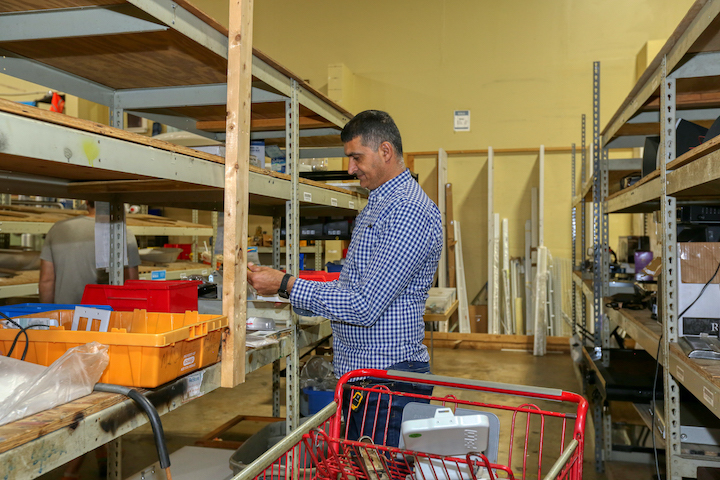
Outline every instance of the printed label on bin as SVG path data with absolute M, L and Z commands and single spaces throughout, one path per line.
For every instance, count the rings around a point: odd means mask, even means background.
M 156 271 L 152 271 L 151 274 L 151 280 L 165 280 L 166 278 L 166 270 L 158 270 Z
M 191 374 L 186 377 L 187 386 L 186 390 L 183 395 L 183 402 L 188 401 L 201 395 L 201 388 L 204 371 L 200 371 L 195 373 Z
M 190 352 L 192 353 L 185 354 L 183 358 L 182 365 L 183 365 L 180 370 L 183 371 L 193 368 L 196 366 L 196 352 Z

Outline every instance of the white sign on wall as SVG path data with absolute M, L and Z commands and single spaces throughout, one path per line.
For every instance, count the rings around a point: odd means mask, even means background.
M 455 110 L 454 113 L 454 131 L 470 131 L 470 110 Z

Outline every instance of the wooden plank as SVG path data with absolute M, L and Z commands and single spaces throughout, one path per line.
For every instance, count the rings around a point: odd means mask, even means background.
M 414 155 L 411 155 L 405 154 L 405 164 L 408 169 L 412 172 L 414 173 L 415 171 L 415 159 Z
M 228 111 L 226 137 L 224 232 L 223 312 L 229 319 L 229 333 L 223 338 L 222 357 L 221 386 L 231 388 L 243 382 L 245 377 L 245 335 L 247 280 L 246 254 L 247 250 L 247 240 L 250 130 L 252 49 L 253 27 L 253 0 L 231 0 L 230 5 L 229 49 L 228 54 Z
M 423 318 L 425 322 L 439 322 L 446 321 L 457 311 L 459 304 L 459 300 L 456 299 L 448 308 L 445 312 L 438 314 L 434 314 L 430 313 L 428 314 L 424 314 Z
M 70 8 L 104 5 L 116 5 L 126 3 L 122 0 L 3 0 L 0 4 L 0 13 L 50 9 L 63 8 Z
M 516 350 L 523 350 L 531 352 L 533 348 L 534 339 L 534 335 L 513 335 L 478 333 L 459 333 L 453 332 L 449 333 L 437 332 L 433 332 L 433 343 L 435 348 L 455 348 L 456 341 L 461 341 L 459 348 L 480 350 L 484 349 L 495 350 L 507 349 Z M 570 349 L 567 337 L 553 337 L 547 336 L 547 351 L 569 353 Z M 428 333 L 425 340 L 425 344 L 429 344 L 430 338 Z
M 44 435 L 75 424 L 94 413 L 98 412 L 118 403 L 125 401 L 127 397 L 120 395 L 104 393 L 91 393 L 91 394 L 73 401 L 2 426 L 0 426 L 0 453 L 7 451 L 36 439 Z
M 272 131 L 285 129 L 285 118 L 280 118 L 274 119 L 253 119 L 250 127 L 252 132 L 259 131 Z M 323 120 L 319 118 L 307 117 L 300 117 L 299 120 L 300 129 L 321 128 L 326 128 L 337 127 L 334 123 Z M 226 122 L 223 119 L 218 121 L 200 121 L 196 122 L 196 129 L 211 132 L 221 132 L 225 131 Z
M 493 147 L 488 147 L 487 172 L 487 246 L 487 287 L 488 311 L 488 332 L 495 334 L 500 333 L 496 326 L 496 318 L 494 318 L 495 304 L 495 277 L 494 273 L 495 269 L 494 243 L 495 239 L 494 234 L 494 206 L 493 202 L 494 198 L 494 151 Z
M 174 152 L 218 163 L 223 163 L 223 158 L 186 147 L 178 145 L 97 123 L 21 104 L 0 98 L 0 111 L 66 127 L 114 138 L 121 140 Z
M 446 220 L 447 222 L 447 236 L 446 236 L 448 255 L 448 288 L 456 288 L 457 283 L 456 274 L 456 261 L 455 254 L 456 242 L 455 235 L 452 190 L 452 184 L 448 182 L 445 186 Z
M 454 236 L 456 240 L 455 257 L 457 284 L 457 296 L 459 301 L 458 320 L 458 325 L 460 332 L 465 333 L 470 332 L 470 325 L 468 301 L 463 257 L 460 224 L 456 219 L 453 223 L 453 228 L 455 229 Z
M 503 148 L 495 149 L 490 147 L 487 149 L 474 149 L 452 150 L 446 150 L 447 155 L 487 155 L 492 148 L 493 154 L 534 154 L 539 153 L 539 147 L 521 148 Z M 545 153 L 557 153 L 561 154 L 568 153 L 572 153 L 572 146 L 566 147 L 545 147 Z M 418 151 L 416 152 L 410 152 L 406 155 L 419 156 L 436 156 L 438 152 L 432 151 Z
M 158 179 L 151 179 L 149 180 L 128 180 L 79 182 L 71 183 L 68 187 L 68 192 L 77 194 L 102 193 L 146 192 L 181 191 L 215 191 L 216 189 L 211 187 L 170 180 Z
M 440 211 L 443 236 L 445 240 L 448 227 L 445 199 L 447 198 L 442 190 L 447 182 L 447 155 L 441 147 L 438 152 L 437 171 L 437 204 Z M 447 261 L 447 248 L 444 246 L 441 253 L 437 270 L 438 274 L 438 287 L 443 288 L 447 287 L 448 278 Z M 447 324 L 440 328 L 447 328 Z

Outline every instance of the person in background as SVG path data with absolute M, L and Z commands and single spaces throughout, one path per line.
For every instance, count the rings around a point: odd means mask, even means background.
M 331 320 L 333 329 L 334 371 L 338 378 L 352 370 L 367 368 L 429 373 L 429 355 L 423 342 L 425 334 L 423 315 L 428 291 L 433 282 L 443 244 L 441 217 L 438 208 L 428 197 L 404 165 L 400 132 L 392 118 L 386 112 L 370 110 L 359 114 L 347 123 L 341 133 L 345 154 L 349 159 L 348 172 L 358 178 L 361 186 L 370 190 L 367 206 L 357 217 L 345 263 L 338 280 L 326 283 L 307 281 L 273 269 L 249 264 L 248 281 L 262 295 L 278 294 L 289 299 L 293 307 L 304 309 Z M 373 442 L 397 447 L 403 408 L 409 401 L 419 401 L 405 396 L 393 399 L 386 442 L 382 442 L 382 432 L 387 414 L 387 395 L 378 401 L 376 393 L 353 399 L 353 403 L 369 405 L 368 412 L 374 412 L 379 403 L 380 410 L 377 415 L 368 415 L 363 425 L 363 407 L 347 410 L 350 403 L 349 389 L 343 399 L 345 417 L 349 424 L 348 439 L 356 439 L 363 435 L 372 436 L 373 424 L 378 418 L 378 428 Z M 431 394 L 432 388 L 419 384 L 385 383 L 391 390 L 427 394 Z M 366 385 L 382 383 L 375 379 L 359 380 Z
M 41 253 L 39 288 L 40 303 L 80 304 L 86 284 L 109 284 L 109 275 L 106 270 L 96 268 L 95 249 L 95 206 L 93 201 L 87 201 L 88 215 L 81 215 L 55 223 L 46 236 Z M 138 268 L 140 261 L 136 238 L 128 230 L 127 235 L 127 265 L 124 269 L 124 279 L 138 279 Z M 80 478 L 79 471 L 86 456 L 81 456 L 67 463 L 62 480 L 72 480 Z M 95 450 L 100 478 L 105 478 L 107 469 L 107 449 L 103 446 Z
M 106 270 L 96 268 L 95 251 L 95 206 L 93 201 L 87 201 L 88 216 L 81 215 L 55 223 L 46 236 L 40 257 L 41 261 L 40 268 L 39 293 L 41 303 L 80 304 L 86 284 L 109 284 L 109 275 Z M 140 262 L 136 238 L 127 230 L 127 265 L 124 269 L 124 279 L 137 279 Z

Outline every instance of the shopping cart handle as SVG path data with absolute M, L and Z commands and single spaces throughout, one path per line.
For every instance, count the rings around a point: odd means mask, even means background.
M 390 377 L 400 377 L 397 379 L 409 379 L 416 380 L 434 385 L 443 384 L 447 386 L 475 386 L 487 389 L 497 390 L 497 393 L 504 393 L 509 392 L 524 393 L 550 400 L 561 401 L 563 391 L 559 389 L 540 387 L 510 384 L 461 378 L 401 371 L 388 370 L 386 374 Z

